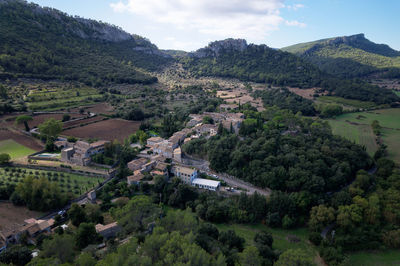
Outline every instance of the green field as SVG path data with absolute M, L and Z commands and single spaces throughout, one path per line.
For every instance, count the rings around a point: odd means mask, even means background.
M 348 257 L 343 265 L 347 266 L 359 265 L 368 266 L 389 266 L 400 265 L 400 252 L 397 250 L 389 250 L 387 251 L 380 251 L 374 252 L 376 251 L 366 252 L 360 252 L 348 254 Z
M 393 91 L 396 95 L 400 97 L 400 91 L 398 90 L 393 90 Z
M 13 159 L 20 158 L 31 154 L 35 152 L 35 151 L 28 148 L 18 143 L 13 140 L 9 139 L 10 140 L 6 140 L 0 141 L 0 153 L 6 153 L 10 155 L 12 160 Z
M 98 177 L 91 177 L 79 175 L 60 172 L 28 169 L 22 168 L 8 167 L 6 168 L 0 168 L 0 187 L 5 186 L 9 184 L 17 184 L 22 181 L 25 177 L 29 176 L 33 176 L 38 178 L 42 176 L 46 177 L 50 182 L 54 182 L 58 184 L 62 192 L 66 192 L 73 193 L 76 197 L 90 190 L 105 179 Z
M 337 104 L 342 105 L 344 109 L 360 109 L 358 108 L 367 109 L 377 107 L 376 103 L 370 102 L 366 102 L 357 100 L 347 99 L 339 97 L 331 96 L 321 96 L 316 99 L 317 104 L 318 103 L 329 104 Z
M 308 233 L 307 229 L 303 228 L 290 230 L 278 229 L 274 229 L 261 224 L 254 225 L 228 224 L 216 224 L 217 228 L 222 231 L 225 231 L 230 229 L 235 231 L 237 235 L 241 236 L 246 240 L 246 244 L 248 245 L 253 243 L 253 239 L 257 232 L 264 231 L 270 232 L 272 235 L 274 240 L 273 244 L 273 248 L 280 251 L 284 251 L 288 249 L 301 249 L 305 251 L 310 257 L 314 259 L 317 255 L 317 251 L 316 247 L 311 244 L 308 240 Z M 296 236 L 300 240 L 297 242 L 289 242 L 286 238 L 290 235 Z
M 371 155 L 379 148 L 375 142 L 375 137 L 370 126 L 373 120 L 378 120 L 383 129 L 382 130 L 382 140 L 388 147 L 388 157 L 399 163 L 400 163 L 400 109 L 395 109 L 386 109 L 362 112 L 344 114 L 334 119 L 330 119 L 328 120 L 332 128 L 333 133 L 340 135 L 359 144 L 364 145 L 367 149 L 367 150 Z

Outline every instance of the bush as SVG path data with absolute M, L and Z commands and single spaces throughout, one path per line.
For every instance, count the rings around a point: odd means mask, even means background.
M 11 159 L 10 155 L 6 153 L 1 153 L 0 156 L 0 165 L 3 165 L 8 164 Z
M 320 233 L 315 232 L 311 232 L 309 236 L 309 241 L 315 245 L 318 246 L 321 244 L 322 238 L 320 234 Z

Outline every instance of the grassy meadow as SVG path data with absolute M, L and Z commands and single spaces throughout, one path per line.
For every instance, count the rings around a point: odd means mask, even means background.
M 366 266 L 391 266 L 400 265 L 400 252 L 397 250 L 389 250 L 385 251 L 377 251 L 363 252 L 359 252 L 348 254 L 347 258 L 343 264 L 345 266 L 361 265 Z
M 245 239 L 247 245 L 253 243 L 253 239 L 257 232 L 265 231 L 270 232 L 274 239 L 273 246 L 274 249 L 277 249 L 282 252 L 289 249 L 301 249 L 305 251 L 313 260 L 317 262 L 317 258 L 318 254 L 317 248 L 308 241 L 308 232 L 306 228 L 295 229 L 289 230 L 270 228 L 265 225 L 261 224 L 252 225 L 232 224 L 216 224 L 217 228 L 221 231 L 234 230 L 236 234 Z M 288 236 L 294 236 L 298 238 L 298 242 L 291 242 L 287 240 Z
M 369 102 L 356 100 L 348 99 L 343 98 L 334 96 L 321 96 L 317 98 L 316 99 L 316 103 L 319 104 L 337 104 L 342 105 L 345 110 L 350 110 L 362 108 L 363 109 L 367 109 L 377 107 L 377 105 L 373 102 Z
M 400 164 L 400 109 L 393 109 L 386 109 L 344 114 L 334 119 L 330 119 L 328 120 L 332 128 L 333 133 L 344 137 L 366 147 L 367 151 L 372 155 L 376 151 L 378 147 L 375 141 L 375 137 L 370 126 L 373 120 L 378 120 L 382 128 L 382 140 L 388 147 L 388 157 Z
M 11 159 L 15 159 L 30 155 L 31 154 L 35 152 L 35 151 L 24 146 L 18 143 L 11 139 L 7 140 L 0 141 L 0 153 L 6 153 L 10 155 Z

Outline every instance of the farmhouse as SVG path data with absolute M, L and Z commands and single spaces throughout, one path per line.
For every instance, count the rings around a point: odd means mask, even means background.
M 63 149 L 61 152 L 61 161 L 70 163 L 83 166 L 86 166 L 90 164 L 92 155 L 104 152 L 105 145 L 109 141 L 98 141 L 90 144 L 84 141 L 77 141 L 75 144 L 67 145 L 68 147 Z
M 31 217 L 31 219 L 24 220 L 25 224 L 16 230 L 12 231 L 0 232 L 0 242 L 4 242 L 6 244 L 4 245 L 19 243 L 20 239 L 24 235 L 28 236 L 28 242 L 35 243 L 35 239 L 39 234 L 44 233 L 51 233 L 51 228 L 54 224 L 54 219 L 44 220 L 37 220 Z
M 147 140 L 147 146 L 150 146 L 151 147 L 159 143 L 164 141 L 164 139 L 160 137 L 152 137 L 148 139 Z
M 167 158 L 172 158 L 173 154 L 174 147 L 173 149 L 173 144 L 165 140 L 164 141 L 154 145 L 153 148 L 153 152 L 157 154 L 161 155 Z
M 116 223 L 118 222 L 114 222 L 106 225 L 98 224 L 95 227 L 97 233 L 103 236 L 103 238 L 107 239 L 115 237 L 121 230 L 121 227 Z
M 144 174 L 141 173 L 140 170 L 136 170 L 133 175 L 127 177 L 127 181 L 128 185 L 139 185 L 142 179 L 145 177 Z
M 147 163 L 147 159 L 145 158 L 138 158 L 140 159 L 136 159 L 129 162 L 127 166 L 128 166 L 128 168 L 132 171 L 134 171 L 142 169 L 145 164 Z

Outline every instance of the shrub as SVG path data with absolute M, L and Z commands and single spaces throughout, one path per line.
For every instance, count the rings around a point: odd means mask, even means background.
M 320 234 L 320 233 L 315 232 L 311 232 L 309 236 L 309 241 L 315 245 L 318 246 L 321 244 L 322 238 Z

